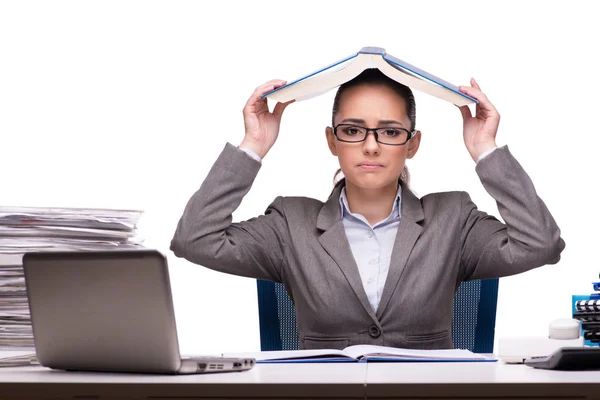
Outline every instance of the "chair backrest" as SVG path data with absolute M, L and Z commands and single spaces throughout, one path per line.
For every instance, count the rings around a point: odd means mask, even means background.
M 468 350 L 478 353 L 493 353 L 498 287 L 498 279 L 488 279 L 463 282 L 460 286 L 454 298 L 452 336 L 454 347 Z M 295 308 L 283 285 L 279 283 L 257 280 L 261 351 L 280 350 L 291 350 L 298 349 L 298 334 L 297 330 Z

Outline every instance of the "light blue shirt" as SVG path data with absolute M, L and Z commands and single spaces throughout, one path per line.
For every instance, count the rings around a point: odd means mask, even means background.
M 396 235 L 401 215 L 401 186 L 398 186 L 398 190 L 392 211 L 387 218 L 371 226 L 363 215 L 351 213 L 346 196 L 344 187 L 340 194 L 340 200 L 341 214 L 347 238 L 353 255 L 359 270 L 364 289 L 373 310 L 377 310 L 388 273 Z M 241 148 L 240 149 L 256 160 L 262 162 L 261 158 L 252 150 Z M 496 149 L 496 147 L 485 152 L 478 157 L 477 163 Z
M 347 201 L 345 187 L 341 191 L 339 198 L 342 220 L 352 253 L 356 262 L 367 297 L 372 308 L 375 312 L 379 304 L 386 279 L 388 274 L 392 253 L 401 215 L 401 185 L 398 189 L 392 210 L 388 217 L 371 226 L 363 215 L 351 212 Z

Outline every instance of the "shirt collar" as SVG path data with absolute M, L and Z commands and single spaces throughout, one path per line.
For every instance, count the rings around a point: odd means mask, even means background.
M 366 221 L 363 215 L 350 212 L 348 201 L 346 196 L 345 185 L 340 192 L 339 200 L 342 219 L 352 216 L 360 219 Z M 400 217 L 401 203 L 401 195 L 402 187 L 399 183 L 396 197 L 394 203 L 393 208 L 389 216 L 385 219 L 377 223 L 378 226 L 381 223 L 397 219 Z

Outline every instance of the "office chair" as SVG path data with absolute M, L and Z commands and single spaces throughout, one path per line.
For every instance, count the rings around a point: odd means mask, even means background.
M 498 279 L 492 279 L 468 281 L 461 284 L 454 298 L 452 337 L 453 343 L 455 348 L 467 349 L 476 353 L 493 353 L 498 287 Z M 282 284 L 268 281 L 257 280 L 261 351 L 280 350 L 293 350 L 298 349 L 298 338 L 295 309 L 293 304 Z

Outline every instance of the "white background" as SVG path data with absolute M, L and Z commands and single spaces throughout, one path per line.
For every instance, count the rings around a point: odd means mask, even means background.
M 259 350 L 259 336 L 255 281 L 214 272 L 174 257 L 168 245 L 186 202 L 200 184 L 227 141 L 237 146 L 243 137 L 242 107 L 255 87 L 271 78 L 294 79 L 368 46 L 384 47 L 389 53 L 456 84 L 467 84 L 473 75 L 502 115 L 497 141 L 506 144 L 532 177 L 537 189 L 558 222 L 567 245 L 558 264 L 500 280 L 496 335 L 545 335 L 550 319 L 570 316 L 570 294 L 587 294 L 600 271 L 596 174 L 600 171 L 598 113 L 598 10 L 594 2 L 502 1 L 444 2 L 226 1 L 104 1 L 0 2 L 0 203 L 9 205 L 131 208 L 145 210 L 140 229 L 148 245 L 168 254 L 181 348 L 185 353 Z M 260 215 L 277 195 L 300 195 L 326 200 L 338 162 L 327 150 L 323 129 L 330 123 L 333 91 L 322 96 L 289 106 L 284 115 L 279 140 L 265 159 L 255 185 L 233 217 L 238 220 Z M 478 181 L 473 164 L 463 144 L 460 113 L 453 105 L 417 93 L 417 128 L 423 132 L 422 148 L 410 164 L 413 189 L 419 194 L 449 190 L 467 190 L 479 208 L 498 216 L 497 208 Z

